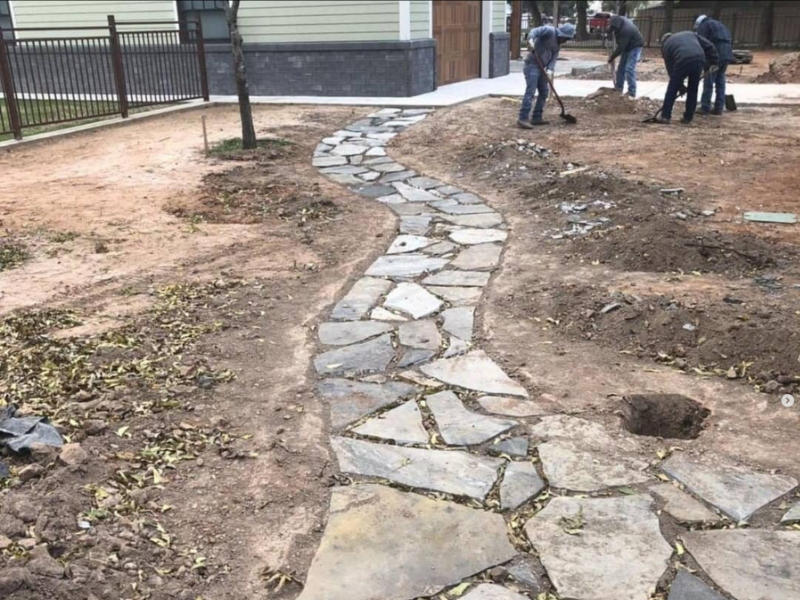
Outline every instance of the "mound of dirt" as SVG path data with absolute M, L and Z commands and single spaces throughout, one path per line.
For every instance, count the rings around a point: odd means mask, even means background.
M 769 71 L 754 78 L 754 82 L 761 83 L 800 83 L 800 52 L 793 52 L 782 55 L 770 62 Z
M 646 98 L 631 99 L 629 96 L 620 94 L 617 90 L 611 87 L 601 87 L 596 91 L 589 95 L 582 101 L 582 105 L 589 111 L 598 114 L 635 114 L 654 113 L 660 106 L 659 102 Z

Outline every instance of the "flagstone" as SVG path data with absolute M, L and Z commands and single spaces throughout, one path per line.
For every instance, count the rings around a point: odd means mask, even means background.
M 400 443 L 416 443 L 423 444 L 429 442 L 429 436 L 422 423 L 422 418 L 419 408 L 414 400 L 409 400 L 397 407 L 389 410 L 368 420 L 352 430 L 357 434 L 391 440 Z
M 415 319 L 419 319 L 433 314 L 439 310 L 443 303 L 434 295 L 429 292 L 423 287 L 415 283 L 401 282 L 387 295 L 384 305 L 386 308 L 398 311 L 409 315 Z
M 428 365 L 421 367 L 423 373 L 451 385 L 481 392 L 528 397 L 527 392 L 521 385 L 509 378 L 498 365 L 481 350 L 474 350 L 464 355 L 446 359 L 440 359 Z
M 317 372 L 322 375 L 359 374 L 384 371 L 396 354 L 389 334 L 385 334 L 374 339 L 356 344 L 341 347 L 318 354 L 314 359 L 314 365 Z
M 392 326 L 384 323 L 380 323 L 373 321 L 347 321 L 343 322 L 328 322 L 320 324 L 318 331 L 318 335 L 321 343 L 327 345 L 349 345 L 386 332 L 392 330 Z
M 507 238 L 507 232 L 495 229 L 459 229 L 450 233 L 450 239 L 457 243 L 471 245 L 502 241 Z
M 328 402 L 330 409 L 331 425 L 335 430 L 343 427 L 373 412 L 400 400 L 414 395 L 420 389 L 415 386 L 404 382 L 368 383 L 339 378 L 331 378 L 320 381 L 317 385 L 317 392 Z
M 454 393 L 450 391 L 443 391 L 426 397 L 426 402 L 433 415 L 440 432 L 445 443 L 452 445 L 471 445 L 480 444 L 518 425 L 516 421 L 483 415 L 468 410 Z

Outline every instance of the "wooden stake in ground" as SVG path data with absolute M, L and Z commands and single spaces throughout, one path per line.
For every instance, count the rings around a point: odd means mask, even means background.
M 206 118 L 204 114 L 201 118 L 203 134 L 204 148 L 205 156 L 208 157 L 209 155 L 209 147 L 207 135 Z
M 238 26 L 238 12 L 241 0 L 233 0 L 228 6 L 226 3 L 226 14 L 230 35 L 239 108 L 242 127 L 242 149 L 256 149 L 256 139 L 250 102 L 246 73 L 245 61 L 242 46 L 242 38 Z

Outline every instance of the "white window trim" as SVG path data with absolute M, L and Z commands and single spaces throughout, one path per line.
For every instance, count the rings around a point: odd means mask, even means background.
M 428 5 L 428 17 L 429 21 L 428 26 L 428 37 L 433 39 L 433 0 L 429 0 Z
M 11 23 L 11 25 L 12 29 L 16 27 L 16 20 L 14 10 L 14 5 L 12 0 L 8 0 L 9 12 L 9 16 Z
M 490 34 L 492 30 L 492 20 L 493 0 L 483 0 L 481 4 L 481 78 L 488 78 L 490 71 Z
M 410 0 L 398 0 L 399 14 L 399 40 L 411 40 L 411 25 Z

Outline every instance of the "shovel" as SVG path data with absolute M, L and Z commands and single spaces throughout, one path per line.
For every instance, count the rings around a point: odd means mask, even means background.
M 566 113 L 564 105 L 557 92 L 552 81 L 535 51 L 531 51 L 541 72 L 547 80 L 548 84 L 560 106 L 561 110 L 560 117 L 565 120 L 569 124 L 576 124 L 577 121 L 576 117 Z
M 649 117 L 644 119 L 642 122 L 645 123 L 657 123 L 660 115 L 663 109 L 663 102 L 662 105 L 656 112 L 656 113 Z M 687 92 L 680 91 L 677 96 L 679 98 L 683 96 Z

